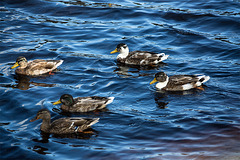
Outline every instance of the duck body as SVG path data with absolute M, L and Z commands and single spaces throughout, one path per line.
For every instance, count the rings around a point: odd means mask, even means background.
M 42 123 L 40 128 L 42 132 L 53 134 L 69 134 L 81 132 L 89 128 L 94 124 L 98 122 L 99 118 L 89 118 L 75 117 L 69 118 L 71 117 L 66 118 L 62 118 L 55 120 L 51 123 L 51 116 L 49 110 L 45 109 L 43 109 L 39 111 L 34 119 L 30 120 L 30 122 L 32 122 L 38 119 L 42 119 Z
M 201 75 L 176 75 L 168 77 L 164 72 L 160 72 L 156 74 L 154 79 L 150 84 L 157 82 L 156 87 L 158 89 L 169 91 L 180 91 L 189 90 L 195 88 L 203 90 L 203 88 L 199 88 L 203 83 L 207 82 L 210 78 L 209 76 Z
M 132 65 L 147 66 L 147 65 L 152 66 L 154 66 L 166 59 L 167 59 L 169 55 L 165 55 L 165 53 L 157 53 L 145 51 L 135 51 L 129 52 L 129 49 L 127 45 L 123 43 L 119 43 L 121 44 L 118 44 L 116 49 L 110 53 L 114 53 L 118 52 L 120 53 L 117 57 L 117 61 L 121 63 Z
M 65 94 L 60 97 L 60 100 L 52 104 L 54 104 L 55 105 L 61 103 L 62 103 L 61 108 L 62 111 L 65 112 L 70 112 L 74 113 L 75 112 L 88 112 L 98 110 L 100 110 L 104 108 L 114 100 L 114 97 L 102 97 L 98 96 L 86 97 L 78 97 L 73 99 L 73 97 L 72 96 L 68 94 Z
M 63 60 L 46 60 L 38 59 L 31 61 L 27 62 L 26 58 L 22 56 L 20 56 L 16 61 L 16 62 L 13 67 L 10 68 L 12 69 L 18 67 L 15 71 L 16 73 L 21 75 L 36 76 L 43 74 L 49 73 L 50 72 L 54 70 L 63 63 Z

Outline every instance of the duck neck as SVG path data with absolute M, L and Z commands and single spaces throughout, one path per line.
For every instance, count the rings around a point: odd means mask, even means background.
M 127 47 L 126 49 L 122 50 L 121 51 L 119 55 L 118 54 L 117 58 L 122 58 L 123 59 L 127 57 L 129 53 L 129 48 Z
M 166 81 L 162 82 L 159 82 L 156 84 L 156 88 L 161 89 L 167 86 L 167 85 L 169 81 L 169 77 L 167 77 Z
M 44 119 L 43 119 L 40 129 L 42 130 L 40 131 L 48 132 L 50 128 L 51 122 L 51 118 L 46 118 Z

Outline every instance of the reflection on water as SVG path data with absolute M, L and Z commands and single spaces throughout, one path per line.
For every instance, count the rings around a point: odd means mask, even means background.
M 164 68 L 162 67 L 167 66 L 167 63 L 162 62 L 158 64 L 158 65 L 154 67 L 150 66 L 141 66 L 125 64 L 117 62 L 117 68 L 113 71 L 123 78 L 128 78 L 130 77 L 135 78 L 143 76 L 148 76 L 151 74 L 142 73 L 142 71 L 146 71 L 155 69 Z
M 19 89 L 24 90 L 28 90 L 28 89 L 33 87 L 34 86 L 49 87 L 53 87 L 57 84 L 53 84 L 39 83 L 31 81 L 30 83 L 30 81 L 32 77 L 20 75 L 16 75 L 13 77 L 17 80 L 15 82 L 18 84 L 14 85 L 13 85 L 10 87 Z M 45 76 L 43 77 L 43 76 L 41 78 L 46 78 L 49 76 Z

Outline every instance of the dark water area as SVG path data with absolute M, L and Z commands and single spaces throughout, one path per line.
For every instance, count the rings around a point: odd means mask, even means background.
M 240 0 L 180 1 L 143 1 L 101 1 L 55 0 L 0 0 L 0 7 L 0 96 L 0 139 L 1 147 L 0 151 L 1 159 L 108 159 L 219 159 L 240 159 L 240 33 Z M 50 110 L 53 119 L 69 116 L 96 117 L 100 118 L 99 122 L 92 127 L 94 134 L 69 135 L 64 137 L 53 135 L 48 135 L 41 133 L 40 128 L 41 121 L 29 122 L 42 107 Z M 184 74 L 204 74 L 212 77 L 204 86 L 204 91 L 194 90 L 184 92 L 170 93 L 159 92 L 153 85 L 149 85 L 155 73 L 163 70 L 167 75 Z M 71 94 L 75 97 L 82 96 L 112 96 L 116 99 L 108 106 L 106 110 L 98 113 L 70 114 L 63 114 L 59 112 L 58 106 L 53 106 L 51 102 L 56 101 L 64 93 Z M 127 43 L 131 51 L 142 50 L 169 54 L 169 58 L 157 68 L 138 68 L 120 65 L 116 61 L 117 54 L 109 54 L 115 48 L 118 43 Z M 18 76 L 9 68 L 15 63 L 16 57 L 25 56 L 28 60 L 39 59 L 60 59 L 65 60 L 54 75 L 35 77 Z

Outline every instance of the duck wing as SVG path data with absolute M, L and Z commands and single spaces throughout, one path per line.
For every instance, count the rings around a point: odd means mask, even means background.
M 106 105 L 111 103 L 113 101 L 114 97 L 108 97 L 110 98 L 105 97 L 93 96 L 91 97 L 79 97 L 74 99 L 75 103 L 74 104 L 71 108 L 72 112 L 86 112 L 93 111 L 97 109 L 101 109 L 105 107 Z
M 57 134 L 69 134 L 77 132 L 81 132 L 86 129 L 93 125 L 94 124 L 98 122 L 99 118 L 86 118 L 78 117 L 74 117 L 72 118 L 64 118 L 58 119 L 52 122 L 50 129 L 50 133 Z
M 47 73 L 55 69 L 63 63 L 63 60 L 44 60 L 39 59 L 31 61 L 30 61 L 25 69 L 27 73 L 27 74 L 32 75 L 38 75 Z
M 197 76 L 193 75 L 173 75 L 175 76 L 171 76 L 169 81 L 174 84 L 177 85 L 183 85 L 187 84 L 196 83 L 198 80 Z
M 168 55 L 166 55 L 163 53 L 158 54 L 153 52 L 143 51 L 132 51 L 134 52 L 130 52 L 128 57 L 126 58 L 125 63 L 129 64 L 140 65 L 155 65 L 164 60 L 167 59 Z

